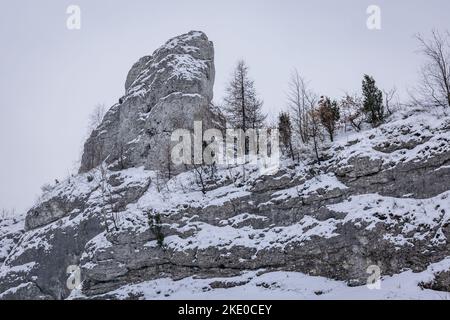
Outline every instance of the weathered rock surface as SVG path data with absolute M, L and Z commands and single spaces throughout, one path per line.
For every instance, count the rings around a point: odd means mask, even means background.
M 17 243 L 21 237 L 24 231 L 24 218 L 23 214 L 18 216 L 8 216 L 0 217 L 0 264 L 2 264 L 13 248 Z
M 450 250 L 450 117 L 406 110 L 379 128 L 340 137 L 324 151 L 326 160 L 320 166 L 314 163 L 301 165 L 285 160 L 276 174 L 261 176 L 257 166 L 234 167 L 220 166 L 206 178 L 207 192 L 202 193 L 197 172 L 184 169 L 167 181 L 152 169 L 167 160 L 162 151 L 171 130 L 179 126 L 192 130 L 192 120 L 202 115 L 211 126 L 218 120 L 207 105 L 211 102 L 214 77 L 212 45 L 203 33 L 192 32 L 171 40 L 151 56 L 140 59 L 130 70 L 125 86 L 126 94 L 107 114 L 102 124 L 86 142 L 80 174 L 56 185 L 41 198 L 14 230 L 0 219 L 0 244 L 6 244 L 0 271 L 0 299 L 131 298 L 147 297 L 143 287 L 154 287 L 164 279 L 172 284 L 190 277 L 192 283 L 201 283 L 200 290 L 230 289 L 253 284 L 270 290 L 278 285 L 265 280 L 264 274 L 290 271 L 342 281 L 351 286 L 366 284 L 368 266 L 377 265 L 384 275 L 398 275 L 409 270 L 423 275 L 422 287 L 449 291 Z M 82 287 L 73 291 L 66 286 L 68 266 L 80 267 Z M 97 166 L 106 158 L 107 168 Z M 167 290 L 162 293 L 167 297 L 176 292 Z M 163 289 L 156 287 L 154 291 L 157 297 Z M 319 289 L 312 294 L 327 294 Z M 123 142 L 127 145 L 123 148 L 116 147 Z
M 60 183 L 42 197 L 41 202 L 29 211 L 26 218 L 26 231 L 21 236 L 10 249 L 0 271 L 0 292 L 6 292 L 3 298 L 18 297 L 60 299 L 67 297 L 70 292 L 66 285 L 68 276 L 67 269 L 71 265 L 78 266 L 84 250 L 86 243 L 96 236 L 104 231 L 107 225 L 108 230 L 114 228 L 114 218 L 119 223 L 118 213 L 127 205 L 134 202 L 142 196 L 147 189 L 151 180 L 149 174 L 141 169 L 131 169 L 126 172 L 109 172 L 103 179 L 99 171 L 93 171 L 89 174 L 82 174 Z M 107 191 L 102 191 L 102 184 L 106 181 L 110 181 Z M 47 205 L 54 202 L 56 205 Z
M 221 119 L 209 109 L 213 96 L 213 89 L 215 74 L 213 45 L 203 32 L 193 31 L 187 34 L 173 38 L 151 55 L 141 58 L 132 68 L 127 77 L 125 85 L 126 92 L 119 102 L 108 111 L 102 123 L 92 134 L 85 144 L 81 165 L 80 172 L 86 172 L 96 167 L 105 160 L 109 164 L 115 164 L 117 169 L 144 166 L 148 169 L 161 169 L 167 166 L 171 144 L 170 139 L 172 132 L 177 129 L 184 129 L 193 130 L 194 120 L 202 121 L 204 129 L 216 128 Z

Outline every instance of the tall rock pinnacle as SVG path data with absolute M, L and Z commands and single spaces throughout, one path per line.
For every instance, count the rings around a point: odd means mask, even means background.
M 192 130 L 194 120 L 202 120 L 205 128 L 213 125 L 215 116 L 210 109 L 210 104 L 213 97 L 213 89 L 215 73 L 214 64 L 214 51 L 213 44 L 203 32 L 193 31 L 186 34 L 173 38 L 157 50 L 150 56 L 145 56 L 135 63 L 128 74 L 125 85 L 125 95 L 108 111 L 99 127 L 94 131 L 85 143 L 80 172 L 86 172 L 97 166 L 104 161 L 113 166 L 120 168 L 143 166 L 149 169 L 160 169 L 165 166 L 169 160 L 170 148 L 170 137 L 172 132 L 177 129 L 185 129 Z

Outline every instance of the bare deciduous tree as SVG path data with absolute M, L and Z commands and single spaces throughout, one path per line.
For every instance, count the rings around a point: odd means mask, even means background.
M 201 187 L 201 190 L 203 194 L 206 194 L 206 190 L 205 177 L 206 173 L 203 166 L 198 166 L 200 165 L 193 164 L 193 165 L 195 172 L 196 183 Z
M 340 102 L 340 108 L 342 115 L 341 119 L 344 123 L 344 130 L 347 131 L 347 124 L 350 124 L 353 129 L 357 131 L 360 131 L 364 119 L 362 111 L 362 101 L 361 97 L 356 94 L 352 94 L 346 93 L 344 97 Z
M 426 57 L 427 61 L 422 67 L 421 72 L 421 81 L 418 90 L 419 98 L 413 97 L 414 101 L 422 105 L 437 106 L 450 108 L 450 34 L 448 30 L 444 36 L 439 31 L 433 30 L 432 33 L 431 39 L 427 40 L 420 34 L 416 36 L 421 46 L 421 53 Z
M 12 218 L 16 216 L 16 214 L 15 209 L 10 210 L 3 208 L 0 211 L 0 219 Z
M 383 90 L 384 98 L 385 109 L 388 115 L 390 115 L 393 113 L 392 106 L 392 102 L 394 99 L 397 93 L 397 89 L 398 88 L 394 87 L 389 90 Z
M 308 127 L 309 117 L 309 113 L 315 105 L 317 101 L 317 95 L 315 94 L 309 89 L 307 81 L 299 74 L 298 70 L 295 69 L 292 73 L 287 94 L 288 106 L 291 112 L 294 124 L 294 131 L 299 137 L 302 143 L 305 144 L 309 141 Z
M 318 110 L 314 108 L 309 113 L 309 119 L 310 117 L 309 126 L 309 130 L 308 130 L 310 138 L 312 138 L 314 150 L 318 164 L 320 165 L 321 161 L 320 162 L 319 147 L 319 143 L 323 140 L 323 136 L 320 124 L 321 124 L 320 115 L 319 111 Z
M 89 116 L 88 121 L 88 134 L 89 134 L 94 130 L 101 124 L 103 119 L 106 112 L 106 109 L 104 104 L 97 104 L 94 108 Z

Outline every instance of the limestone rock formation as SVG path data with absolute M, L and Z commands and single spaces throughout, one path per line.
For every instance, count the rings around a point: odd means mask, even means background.
M 122 169 L 144 165 L 148 169 L 161 169 L 167 166 L 171 144 L 170 139 L 171 133 L 177 129 L 184 129 L 193 130 L 194 120 L 201 120 L 204 128 L 217 127 L 220 118 L 209 109 L 213 96 L 213 88 L 215 76 L 214 61 L 214 46 L 203 32 L 193 31 L 186 34 L 173 38 L 151 55 L 143 57 L 134 65 L 128 74 L 125 85 L 125 95 L 107 112 L 102 123 L 91 135 L 85 144 L 81 164 L 80 173 L 86 172 L 98 166 L 103 161 L 115 165 L 117 169 Z
M 242 289 L 268 297 L 306 298 L 313 297 L 336 298 L 341 293 L 360 298 L 362 293 L 378 299 L 397 292 L 399 297 L 439 297 L 435 290 L 450 290 L 450 117 L 425 110 L 406 109 L 395 114 L 379 128 L 339 136 L 324 151 L 326 162 L 294 163 L 286 158 L 275 175 L 261 175 L 256 165 L 220 166 L 206 175 L 207 193 L 202 192 L 197 170 L 183 170 L 168 180 L 161 180 L 155 166 L 165 159 L 159 157 L 170 131 L 184 121 L 187 129 L 197 115 L 203 117 L 212 125 L 217 118 L 207 105 L 211 102 L 214 77 L 212 45 L 201 32 L 192 32 L 171 40 L 151 56 L 142 58 L 132 68 L 125 83 L 126 95 L 108 113 L 103 122 L 87 141 L 79 174 L 59 183 L 46 192 L 21 221 L 0 223 L 0 244 L 5 244 L 0 259 L 0 299 L 183 298 L 210 296 L 226 287 L 234 298 L 242 297 Z M 379 267 L 388 291 L 364 290 L 370 265 Z M 69 270 L 79 270 L 82 282 L 76 289 L 68 286 Z M 122 160 L 117 144 L 124 143 Z M 105 159 L 108 166 L 99 166 Z M 399 288 L 397 280 L 406 285 Z

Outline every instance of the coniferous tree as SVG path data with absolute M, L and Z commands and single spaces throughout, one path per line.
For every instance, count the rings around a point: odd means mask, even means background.
M 249 78 L 248 72 L 248 68 L 244 60 L 238 62 L 232 78 L 227 88 L 226 92 L 227 94 L 224 100 L 224 109 L 228 122 L 234 127 L 245 131 L 250 128 L 255 129 L 261 129 L 267 116 L 262 113 L 262 108 L 263 102 L 257 97 L 254 81 Z
M 363 111 L 366 116 L 367 121 L 374 127 L 376 127 L 381 124 L 384 120 L 384 115 L 383 96 L 382 92 L 376 85 L 376 83 L 373 77 L 366 75 L 365 74 L 362 85 L 363 97 Z

